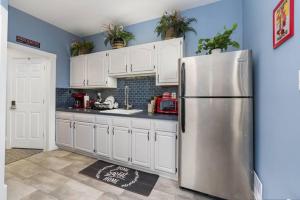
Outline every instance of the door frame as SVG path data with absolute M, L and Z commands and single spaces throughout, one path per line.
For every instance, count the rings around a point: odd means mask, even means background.
M 45 51 L 40 50 L 24 46 L 16 43 L 8 42 L 8 49 L 17 50 L 15 51 L 24 52 L 24 54 L 33 54 L 42 58 L 46 60 L 46 70 L 45 75 L 46 79 L 45 82 L 51 84 L 46 84 L 46 89 L 45 94 L 46 92 L 45 100 L 46 98 L 45 107 L 45 127 L 44 147 L 44 151 L 49 151 L 57 149 L 55 142 L 55 119 L 56 97 L 56 61 L 57 57 L 56 54 L 49 53 Z M 11 135 L 7 135 L 6 140 L 6 147 L 10 149 L 11 139 Z M 7 100 L 6 106 L 7 110 L 6 117 L 8 117 L 9 109 L 10 106 Z M 8 80 L 9 76 L 7 79 L 7 89 L 9 89 Z M 7 127 L 10 125 L 7 123 Z M 8 119 L 7 122 L 8 123 Z

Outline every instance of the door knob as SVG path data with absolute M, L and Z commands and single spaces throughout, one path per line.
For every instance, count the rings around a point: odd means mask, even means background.
M 16 110 L 16 101 L 14 99 L 12 102 L 11 100 L 11 105 L 10 109 L 14 110 L 15 108 Z

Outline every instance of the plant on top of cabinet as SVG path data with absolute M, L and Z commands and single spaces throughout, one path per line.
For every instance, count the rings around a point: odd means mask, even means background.
M 181 16 L 179 11 L 174 11 L 171 13 L 165 12 L 163 16 L 161 18 L 155 30 L 157 34 L 157 36 L 161 36 L 162 39 L 168 39 L 181 37 L 185 38 L 186 31 L 187 32 L 194 32 L 196 35 L 196 32 L 194 28 L 190 26 L 191 24 L 192 23 L 197 21 L 196 18 L 188 18 Z
M 91 53 L 94 48 L 94 43 L 90 41 L 85 41 L 79 42 L 81 41 L 77 41 L 72 43 L 70 48 L 71 54 L 71 56 L 76 56 L 84 54 L 88 54 Z
M 107 47 L 108 42 L 109 43 L 110 43 L 113 49 L 116 49 L 121 48 L 127 46 L 128 42 L 136 37 L 131 33 L 126 31 L 125 31 L 123 26 L 121 25 L 114 25 L 110 24 L 110 25 L 105 26 L 106 32 L 106 37 L 104 42 Z
M 238 26 L 235 22 L 232 27 L 231 29 L 227 29 L 225 25 L 224 29 L 225 31 L 221 34 L 222 33 L 217 33 L 217 35 L 215 37 L 206 39 L 199 39 L 198 45 L 198 49 L 196 53 L 201 53 L 206 50 L 206 54 L 208 54 L 226 51 L 230 45 L 231 46 L 236 48 L 240 48 L 240 46 L 238 42 L 231 40 L 231 38 L 230 38 L 234 31 L 237 29 Z

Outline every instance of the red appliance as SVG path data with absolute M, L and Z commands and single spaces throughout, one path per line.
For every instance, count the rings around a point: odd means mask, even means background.
M 172 98 L 170 93 L 166 92 L 167 93 L 164 93 L 162 97 L 157 97 L 156 102 L 156 111 L 157 113 L 168 114 L 178 114 L 178 100 L 176 98 Z
M 72 96 L 73 97 L 75 101 L 73 107 L 73 108 L 77 109 L 82 108 L 84 108 L 84 97 L 86 94 L 87 93 L 82 93 L 78 92 L 80 93 L 73 93 Z

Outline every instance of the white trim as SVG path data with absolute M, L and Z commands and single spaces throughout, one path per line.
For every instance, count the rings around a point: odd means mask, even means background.
M 56 91 L 56 55 L 54 54 L 21 45 L 9 42 L 8 43 L 8 48 L 10 48 L 27 53 L 34 54 L 42 57 L 47 59 L 48 61 L 47 68 L 46 66 L 46 71 L 48 71 L 46 81 L 46 86 L 50 86 L 46 88 L 46 127 L 45 132 L 46 130 L 45 145 L 44 150 L 49 151 L 57 149 L 57 147 L 55 143 L 55 123 Z
M 4 182 L 5 170 L 5 145 L 6 125 L 6 88 L 7 66 L 7 43 L 8 21 L 8 13 L 7 9 L 2 6 L 0 6 L 0 200 L 6 200 L 7 198 L 7 187 Z

